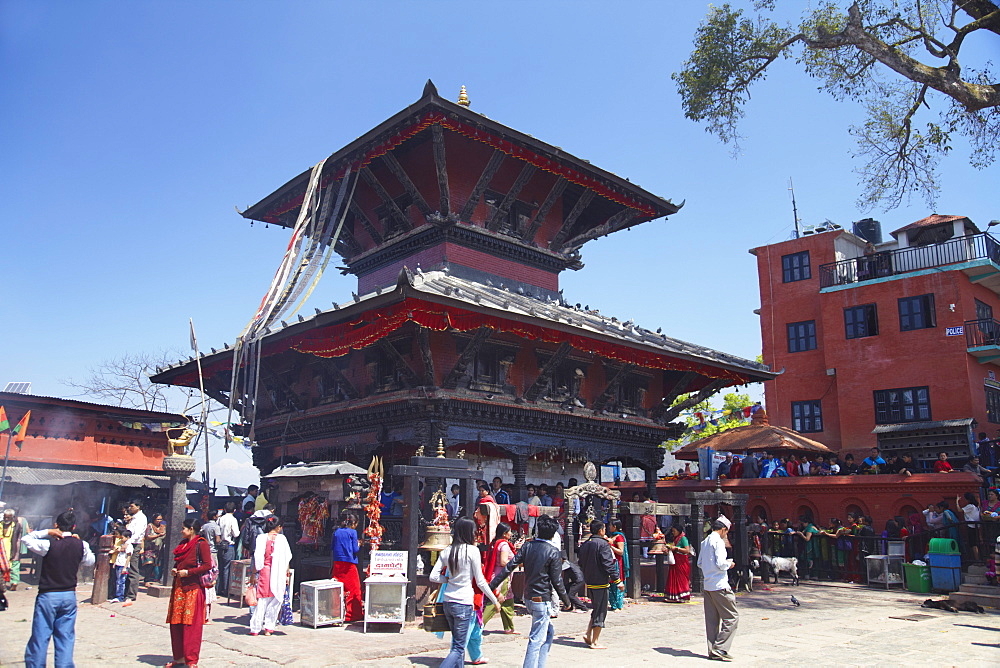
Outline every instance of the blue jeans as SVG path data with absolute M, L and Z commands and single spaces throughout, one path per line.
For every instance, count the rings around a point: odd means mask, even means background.
M 218 596 L 224 596 L 228 595 L 231 567 L 231 563 L 235 557 L 235 546 L 231 544 L 227 545 L 219 544 L 217 552 L 218 568 L 219 572 L 217 580 L 216 592 Z
M 54 642 L 54 659 L 56 668 L 74 668 L 73 656 L 75 640 L 75 624 L 77 612 L 76 590 L 39 593 L 36 598 L 32 626 L 32 633 L 25 650 L 24 661 L 27 668 L 43 668 L 46 664 L 46 656 L 50 637 Z
M 522 668 L 542 668 L 546 666 L 547 659 L 554 637 L 554 628 L 551 623 L 550 616 L 550 605 L 549 601 L 536 602 L 529 599 L 525 602 L 532 619 L 527 648 Z
M 444 601 L 444 608 L 445 614 L 451 628 L 452 642 L 449 653 L 440 665 L 440 668 L 461 668 L 464 664 L 465 649 L 474 613 L 473 606 L 454 602 Z
M 124 601 L 125 597 L 125 592 L 127 580 L 127 567 L 123 566 L 116 566 L 113 567 L 114 571 L 116 587 L 116 598 L 120 601 Z

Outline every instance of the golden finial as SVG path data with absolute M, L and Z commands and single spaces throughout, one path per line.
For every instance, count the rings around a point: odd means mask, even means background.
M 470 105 L 470 101 L 467 94 L 466 88 L 463 84 L 461 87 L 457 104 L 462 106 L 469 107 Z
M 439 458 L 446 458 L 445 451 L 445 447 L 443 442 L 443 438 L 440 438 L 438 443 L 437 456 Z

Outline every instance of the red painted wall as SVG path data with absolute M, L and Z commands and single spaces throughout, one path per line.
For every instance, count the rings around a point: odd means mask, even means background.
M 162 472 L 162 460 L 166 456 L 167 438 L 165 433 L 123 426 L 120 421 L 107 417 L 108 412 L 140 422 L 185 421 L 183 416 L 148 412 L 52 398 L 0 393 L 0 405 L 4 406 L 12 425 L 21 419 L 27 410 L 32 411 L 27 435 L 20 450 L 12 446 L 10 453 L 10 463 L 41 463 L 53 465 L 84 466 Z M 0 443 L 6 447 L 5 436 Z
M 769 520 L 788 518 L 797 519 L 803 508 L 809 508 L 818 522 L 825 524 L 834 517 L 844 520 L 850 506 L 857 506 L 864 514 L 872 516 L 875 527 L 881 529 L 888 520 L 910 508 L 919 512 L 933 502 L 949 499 L 953 510 L 955 497 L 978 489 L 978 479 L 971 474 L 958 472 L 949 474 L 917 474 L 910 477 L 887 475 L 834 476 L 793 478 L 722 480 L 723 491 L 749 494 L 747 510 L 752 518 L 758 508 L 763 509 Z M 658 501 L 664 503 L 687 503 L 686 492 L 715 490 L 716 481 L 658 481 L 657 486 Z M 646 490 L 645 482 L 627 482 L 619 485 L 623 498 L 630 500 L 634 492 Z

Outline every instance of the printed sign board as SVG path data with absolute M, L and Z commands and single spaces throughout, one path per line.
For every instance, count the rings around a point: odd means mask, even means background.
M 408 553 L 405 551 L 376 551 L 371 555 L 370 566 L 370 575 L 387 575 L 400 574 L 405 578 L 407 573 L 407 567 Z
M 964 335 L 964 326 L 957 326 L 953 327 L 946 327 L 946 336 L 960 336 Z

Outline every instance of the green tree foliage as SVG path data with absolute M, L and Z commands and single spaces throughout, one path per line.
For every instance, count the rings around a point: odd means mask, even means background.
M 756 0 L 754 17 L 726 4 L 712 7 L 695 35 L 693 51 L 681 70 L 673 74 L 686 116 L 738 149 L 738 127 L 753 84 L 765 78 L 769 67 L 779 59 L 792 59 L 836 99 L 854 101 L 867 109 L 866 121 L 850 130 L 857 143 L 855 157 L 862 159 L 857 171 L 863 187 L 859 206 L 894 208 L 916 193 L 933 205 L 937 192 L 936 170 L 940 159 L 951 150 L 953 137 L 964 136 L 972 146 L 971 165 L 981 169 L 993 163 L 1000 138 L 1000 88 L 988 62 L 973 65 L 959 58 L 974 34 L 994 55 L 1000 46 L 1000 6 L 991 0 L 858 0 L 846 8 L 831 0 L 812 4 L 797 25 L 775 19 L 776 0 Z
M 701 422 L 693 414 L 700 412 L 707 415 L 718 409 L 714 408 L 710 400 L 706 400 L 689 409 L 691 414 L 684 416 L 688 429 L 681 438 L 665 441 L 664 446 L 668 451 L 672 452 L 687 443 L 730 429 L 747 424 L 744 419 L 734 419 L 730 420 L 728 415 L 717 419 L 717 424 L 706 423 L 705 428 L 698 431 L 690 431 Z M 743 408 L 751 406 L 753 402 L 747 394 L 734 392 L 723 396 L 721 410 L 728 410 L 732 413 L 741 413 Z M 673 404 L 679 403 L 690 395 L 679 395 Z

